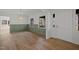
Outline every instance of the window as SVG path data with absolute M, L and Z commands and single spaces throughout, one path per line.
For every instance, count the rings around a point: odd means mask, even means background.
M 79 9 L 76 9 L 76 13 L 78 16 L 79 12 Z
M 79 29 L 79 9 L 76 9 L 76 14 L 78 18 L 78 31 Z
M 39 27 L 44 28 L 45 28 L 45 16 L 41 16 L 40 18 L 39 16 Z
M 79 14 L 78 16 L 78 31 L 79 29 Z

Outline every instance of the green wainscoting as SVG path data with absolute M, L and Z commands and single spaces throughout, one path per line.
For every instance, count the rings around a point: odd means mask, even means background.
M 30 31 L 37 34 L 41 35 L 42 37 L 46 37 L 46 29 L 42 28 L 39 28 L 38 25 L 31 25 L 33 26 L 29 25 L 29 31 Z
M 29 30 L 28 25 L 24 24 L 11 24 L 10 26 L 10 30 L 11 34 L 13 32 L 19 32 L 28 31 Z
M 42 28 L 39 28 L 37 24 L 33 25 L 25 24 L 11 24 L 10 27 L 10 31 L 11 33 L 16 32 L 20 32 L 27 31 L 35 33 L 39 35 L 40 35 L 45 38 L 46 36 L 46 29 Z

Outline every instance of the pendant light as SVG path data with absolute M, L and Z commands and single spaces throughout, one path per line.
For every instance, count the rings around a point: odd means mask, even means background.
M 24 18 L 22 9 L 20 9 L 19 14 L 19 16 L 17 17 L 19 20 L 23 20 Z

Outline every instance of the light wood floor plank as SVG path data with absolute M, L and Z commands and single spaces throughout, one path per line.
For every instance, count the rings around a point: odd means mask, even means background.
M 0 49 L 3 50 L 74 50 L 79 49 L 79 45 L 74 44 L 58 39 L 49 39 L 47 40 L 33 33 L 29 32 L 19 32 L 19 33 L 5 34 L 0 34 Z

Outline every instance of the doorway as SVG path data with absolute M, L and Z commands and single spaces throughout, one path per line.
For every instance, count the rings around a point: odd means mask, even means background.
M 10 18 L 5 16 L 0 16 L 0 34 L 9 34 L 10 32 Z

